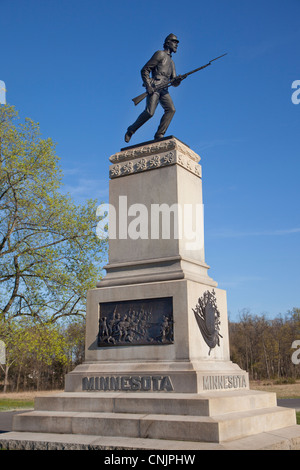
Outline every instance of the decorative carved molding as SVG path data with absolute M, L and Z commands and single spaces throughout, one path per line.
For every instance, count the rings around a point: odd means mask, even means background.
M 185 153 L 182 153 L 177 150 L 172 150 L 170 151 L 161 153 L 139 156 L 135 155 L 134 159 L 121 159 L 113 161 L 120 161 L 110 166 L 110 179 L 150 170 L 170 165 L 178 164 L 199 177 L 201 177 L 201 166 L 197 163 L 195 159 Z

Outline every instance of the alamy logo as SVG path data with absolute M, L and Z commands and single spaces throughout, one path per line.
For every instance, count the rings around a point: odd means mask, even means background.
M 139 203 L 128 205 L 127 196 L 119 196 L 118 208 L 111 204 L 103 204 L 98 207 L 96 215 L 101 218 L 96 229 L 96 234 L 99 239 L 126 239 L 139 240 L 137 239 L 152 240 L 167 239 L 184 240 L 186 250 L 199 250 L 203 249 L 204 243 L 204 229 L 203 225 L 204 215 L 204 209 L 203 204 L 175 204 L 169 205 L 165 203 L 161 204 L 151 204 L 150 207 Z
M 5 106 L 6 102 L 6 90 L 4 81 L 0 80 L 0 104 L 4 104 Z
M 291 98 L 293 104 L 299 104 L 300 102 L 300 80 L 294 80 L 292 84 L 292 89 L 296 89 L 297 90 L 293 92 Z
M 300 364 L 300 340 L 294 340 L 291 346 L 292 349 L 296 349 L 296 351 L 294 351 L 291 358 L 293 363 L 293 364 L 298 365 Z
M 6 362 L 6 348 L 5 344 L 1 339 L 0 341 L 0 364 L 3 364 L 3 366 Z

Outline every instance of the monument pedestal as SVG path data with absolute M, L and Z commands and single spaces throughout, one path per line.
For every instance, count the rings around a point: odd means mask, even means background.
M 66 391 L 96 390 L 153 391 L 196 393 L 207 390 L 248 389 L 248 374 L 230 361 L 226 296 L 226 292 L 217 288 L 217 283 L 207 275 L 209 267 L 205 262 L 202 187 L 200 157 L 187 146 L 173 137 L 161 141 L 126 149 L 111 157 L 110 178 L 110 206 L 102 208 L 109 211 L 109 263 L 106 267 L 107 275 L 99 282 L 98 288 L 88 292 L 85 363 L 66 376 Z
M 211 390 L 225 390 L 248 389 L 248 375 L 237 366 L 230 361 L 229 351 L 227 313 L 226 304 L 226 292 L 217 288 L 212 289 L 220 315 L 218 319 L 220 326 L 217 339 L 220 344 L 212 348 L 206 342 L 197 323 L 195 311 L 199 301 L 207 291 L 208 287 L 193 281 L 184 279 L 173 281 L 166 281 L 96 289 L 89 292 L 87 305 L 86 356 L 85 362 L 66 376 L 66 391 L 98 390 L 103 391 L 152 391 L 194 393 Z M 130 311 L 145 311 L 145 315 L 152 309 L 149 324 L 160 322 L 158 326 L 154 324 L 154 334 L 158 339 L 149 336 L 141 338 L 137 335 L 136 344 L 132 345 L 133 340 L 127 339 L 135 325 L 128 324 L 124 332 L 124 339 L 119 340 L 118 332 L 107 336 L 99 347 L 99 316 L 101 321 L 101 310 L 107 306 L 106 314 L 120 311 L 130 319 Z M 162 335 L 164 312 L 170 316 L 167 326 L 171 328 L 171 333 L 167 331 Z M 154 319 L 154 308 L 167 309 Z M 138 323 L 135 331 L 140 332 Z M 125 313 L 120 309 L 125 305 Z M 94 314 L 99 311 L 99 315 Z
M 48 445 L 58 448 L 146 449 L 230 449 L 297 448 L 300 442 L 300 428 L 296 426 L 295 410 L 277 407 L 275 394 L 259 392 L 249 390 L 248 374 L 230 361 L 226 294 L 208 274 L 209 266 L 205 263 L 201 168 L 199 164 L 200 157 L 187 146 L 172 136 L 162 140 L 124 149 L 111 157 L 110 178 L 110 205 L 98 212 L 104 216 L 109 213 L 109 264 L 105 267 L 107 274 L 94 290 L 89 291 L 87 305 L 85 361 L 66 376 L 65 392 L 54 396 L 40 397 L 36 400 L 35 411 L 19 415 L 14 418 L 13 433 L 0 437 L 0 441 L 8 448 L 43 448 Z M 98 225 L 98 234 L 105 235 L 105 220 Z

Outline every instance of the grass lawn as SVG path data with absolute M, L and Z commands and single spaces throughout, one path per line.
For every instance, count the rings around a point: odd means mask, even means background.
M 300 398 L 300 381 L 296 381 L 295 383 L 289 384 L 277 384 L 276 381 L 268 380 L 264 380 L 260 381 L 250 381 L 250 390 L 258 390 L 268 392 L 275 392 L 278 399 L 295 398 Z
M 34 402 L 33 400 L 21 399 L 1 398 L 0 396 L 0 411 L 7 411 L 11 410 L 24 409 L 33 408 L 34 406 Z
M 51 394 L 60 393 L 62 390 L 57 390 L 53 391 L 27 392 L 23 392 L 15 393 L 17 392 L 5 393 L 0 393 L 0 411 L 9 411 L 21 409 L 27 409 L 34 408 L 34 402 L 35 396 L 47 395 Z

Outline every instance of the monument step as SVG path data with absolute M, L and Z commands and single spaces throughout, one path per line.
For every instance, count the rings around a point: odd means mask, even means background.
M 296 425 L 295 410 L 278 407 L 272 407 L 255 410 L 238 412 L 212 416 L 194 416 L 130 413 L 86 412 L 46 411 L 34 411 L 16 415 L 13 422 L 13 430 L 25 432 L 52 433 L 74 434 L 151 439 L 175 440 L 201 442 L 219 442 L 237 439 L 256 434 L 258 430 L 262 432 L 268 432 L 276 429 Z
M 186 451 L 191 450 L 195 451 L 204 450 L 300 450 L 300 426 L 295 425 L 289 427 L 269 432 L 264 432 L 243 438 L 220 443 L 215 443 L 151 439 L 119 437 L 113 437 L 89 435 L 72 434 L 36 433 L 11 432 L 0 434 L 0 448 L 11 450 L 119 450 L 137 450 L 150 451 L 152 456 L 154 451 Z M 149 461 L 148 462 L 153 464 L 153 457 Z
M 248 391 L 241 391 L 212 392 L 205 394 L 194 394 L 176 393 L 172 394 L 152 393 L 141 393 L 137 392 L 133 393 L 99 392 L 65 392 L 55 395 L 43 396 L 35 398 L 35 410 L 48 411 L 106 412 L 125 413 L 162 414 L 166 415 L 173 414 L 177 415 L 208 416 L 272 407 L 276 407 L 276 394 L 264 392 L 247 390 Z

